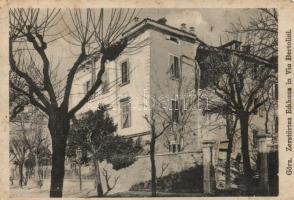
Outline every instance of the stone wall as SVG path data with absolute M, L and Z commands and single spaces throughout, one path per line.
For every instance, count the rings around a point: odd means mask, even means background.
M 112 165 L 105 162 L 100 163 L 101 174 L 102 174 L 103 187 L 106 188 L 105 184 L 105 180 L 103 176 L 103 169 L 107 170 L 112 177 L 110 181 L 110 185 L 112 185 L 115 177 L 119 177 L 116 187 L 112 190 L 110 194 L 119 192 L 128 191 L 132 185 L 136 184 L 141 182 L 150 180 L 151 175 L 150 172 L 150 159 L 148 155 L 144 156 L 139 156 L 136 162 L 132 165 L 124 169 L 116 171 L 112 169 Z M 167 175 L 171 173 L 179 172 L 194 166 L 197 164 L 202 164 L 202 152 L 178 152 L 180 153 L 158 154 L 156 156 L 157 176 L 163 176 Z M 166 168 L 163 172 L 162 168 Z

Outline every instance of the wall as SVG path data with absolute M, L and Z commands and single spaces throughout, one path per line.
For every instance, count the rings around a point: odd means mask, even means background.
M 100 167 L 102 172 L 104 167 L 107 171 L 111 174 L 113 178 L 119 176 L 119 179 L 115 188 L 111 193 L 123 192 L 129 190 L 131 186 L 137 183 L 150 180 L 151 179 L 150 166 L 150 160 L 149 156 L 138 156 L 137 161 L 132 165 L 124 169 L 116 171 L 112 169 L 112 165 L 108 164 L 105 162 L 101 163 Z M 202 153 L 198 152 L 191 152 L 189 153 L 165 154 L 160 154 L 156 155 L 157 176 L 159 177 L 162 172 L 162 166 L 168 165 L 166 169 L 162 175 L 164 176 L 173 173 L 179 172 L 189 168 L 194 167 L 196 163 L 198 164 L 202 164 Z M 105 188 L 104 178 L 102 183 L 104 183 L 103 187 Z
M 134 49 L 135 48 L 127 48 L 130 46 L 134 47 L 139 41 L 148 40 L 150 32 L 146 31 L 135 39 L 120 55 L 115 61 L 109 62 L 106 65 L 106 70 L 108 73 L 109 87 L 109 91 L 105 93 L 99 88 L 96 94 L 77 114 L 90 110 L 96 110 L 99 104 L 110 105 L 109 115 L 113 117 L 115 123 L 117 123 L 118 127 L 117 134 L 125 136 L 145 132 L 149 130 L 146 122 L 143 118 L 144 115 L 149 115 L 148 111 L 144 109 L 144 95 L 148 95 L 150 82 L 149 76 L 150 60 L 150 46 L 147 42 L 143 47 Z M 82 70 L 78 73 L 72 89 L 71 106 L 75 105 L 83 96 L 85 94 L 84 87 L 85 82 L 91 79 L 91 69 L 87 70 Z M 121 123 L 120 100 L 126 97 L 131 97 L 131 127 L 122 129 Z M 130 82 L 125 85 L 121 85 L 121 63 L 126 60 L 128 60 L 130 68 Z M 95 65 L 97 74 L 99 70 L 99 60 Z
M 178 99 L 184 99 L 187 101 L 193 100 L 189 96 L 195 87 L 195 64 L 193 60 L 189 60 L 195 58 L 196 54 L 196 50 L 199 44 L 198 43 L 194 43 L 178 38 L 179 44 L 167 39 L 168 35 L 160 31 L 150 30 L 151 34 L 151 57 L 150 92 L 150 100 L 152 108 L 158 111 L 163 115 L 167 115 L 171 119 L 171 101 L 176 100 L 174 96 L 178 95 Z M 185 126 L 185 135 L 184 140 L 185 151 L 194 150 L 199 150 L 200 148 L 198 134 L 197 130 L 198 124 L 197 116 L 199 112 L 195 106 L 194 110 Z M 181 64 L 181 88 L 178 80 L 172 79 L 170 75 L 170 54 L 179 57 L 179 61 Z M 170 134 L 171 130 L 168 130 L 166 135 L 160 138 L 157 148 L 157 152 L 166 152 L 169 150 L 166 146 L 166 140 L 173 141 L 175 137 L 174 135 Z M 158 130 L 162 130 L 161 122 L 164 117 L 157 117 L 157 123 Z M 176 130 L 178 127 L 173 126 L 173 130 Z M 185 58 L 181 56 L 186 56 L 190 59 Z M 158 104 L 161 102 L 164 106 Z M 162 107 L 167 106 L 166 109 Z M 188 105 L 191 102 L 187 102 Z M 166 111 L 162 111 L 163 108 Z

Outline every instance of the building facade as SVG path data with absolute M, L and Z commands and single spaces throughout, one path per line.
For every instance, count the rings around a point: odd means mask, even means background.
M 88 103 L 78 113 L 97 109 L 100 103 L 108 106 L 110 115 L 118 126 L 117 134 L 124 137 L 130 137 L 140 141 L 144 149 L 138 157 L 138 161 L 126 169 L 113 173 L 118 175 L 129 183 L 118 186 L 116 192 L 129 189 L 131 185 L 143 181 L 150 180 L 150 163 L 149 159 L 150 127 L 145 118 L 149 119 L 156 112 L 156 128 L 160 131 L 163 121 L 167 121 L 173 123 L 158 140 L 156 148 L 156 161 L 159 172 L 164 165 L 169 165 L 164 174 L 180 171 L 202 163 L 202 143 L 206 141 L 214 141 L 214 163 L 220 166 L 217 173 L 224 177 L 225 154 L 228 143 L 226 133 L 226 121 L 217 114 L 211 115 L 203 115 L 203 109 L 207 109 L 206 98 L 199 100 L 200 92 L 206 90 L 200 86 L 201 79 L 205 79 L 200 70 L 198 61 L 201 48 L 206 45 L 196 37 L 193 26 L 188 31 L 184 24 L 179 28 L 172 27 L 167 24 L 165 19 L 154 20 L 150 19 L 145 19 L 132 27 L 122 35 L 130 41 L 121 54 L 113 61 L 107 63 L 102 85 Z M 251 116 L 249 131 L 250 149 L 252 156 L 256 151 L 256 138 L 258 133 L 268 132 L 273 145 L 277 143 L 277 91 L 275 86 L 271 91 L 273 104 L 263 106 Z M 73 85 L 71 100 L 71 105 L 75 105 L 91 87 L 100 68 L 99 63 L 99 54 L 82 65 Z M 241 151 L 240 128 L 238 124 L 231 158 L 237 158 Z M 231 42 L 224 47 L 234 51 L 240 46 L 239 42 Z M 129 173 L 135 174 L 131 177 L 123 175 Z
M 183 150 L 192 151 L 196 151 L 200 150 L 198 134 L 197 133 L 197 116 L 199 111 L 195 103 L 192 114 L 189 113 L 189 126 L 188 130 L 189 134 L 192 138 L 187 139 L 171 133 L 177 132 L 178 127 L 178 120 L 180 113 L 180 107 L 186 105 L 192 106 L 192 101 L 196 94 L 195 89 L 197 70 L 197 64 L 195 60 L 196 50 L 200 43 L 195 34 L 192 26 L 189 31 L 184 25 L 180 28 L 171 27 L 167 25 L 164 19 L 156 21 L 149 19 L 145 19 L 124 33 L 123 36 L 129 39 L 129 44 L 116 60 L 107 63 L 105 72 L 103 76 L 103 84 L 89 102 L 79 112 L 81 113 L 91 109 L 97 109 L 99 104 L 107 105 L 109 108 L 109 113 L 118 125 L 117 134 L 126 137 L 138 138 L 142 140 L 144 144 L 148 144 L 149 139 L 150 127 L 145 118 L 150 118 L 151 112 L 161 112 L 157 116 L 158 130 L 163 119 L 174 123 L 167 132 L 168 137 L 163 137 L 158 143 L 158 153 L 178 152 Z M 99 70 L 99 57 L 97 54 L 97 58 L 92 59 L 82 65 L 72 89 L 71 104 L 75 105 L 79 100 L 91 87 Z M 166 114 L 165 118 L 158 117 Z

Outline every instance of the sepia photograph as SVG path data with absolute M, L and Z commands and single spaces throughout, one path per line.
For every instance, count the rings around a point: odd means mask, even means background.
M 52 197 L 98 198 L 105 197 L 221 197 L 279 196 L 279 176 L 278 53 L 278 9 L 274 8 L 80 8 L 15 8 L 8 9 L 7 30 L 9 73 L 9 166 L 9 181 L 9 197 L 33 198 Z

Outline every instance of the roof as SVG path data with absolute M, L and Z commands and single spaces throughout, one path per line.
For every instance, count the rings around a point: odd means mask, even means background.
M 218 47 L 220 47 L 224 48 L 229 47 L 235 45 L 233 44 L 237 45 L 241 45 L 242 42 L 236 40 L 232 40 L 228 42 Z
M 159 20 L 156 20 L 158 21 L 149 18 L 145 18 L 145 19 L 133 26 L 127 30 L 123 33 L 122 34 L 123 37 L 131 37 L 136 36 L 144 30 L 152 28 L 155 29 L 174 35 L 191 40 L 192 41 L 200 41 L 195 34 L 178 28 L 171 26 L 168 25 Z
M 203 57 L 205 57 L 209 52 L 213 52 L 211 51 L 222 53 L 220 52 L 229 53 L 229 52 L 232 53 L 234 55 L 241 57 L 244 59 L 245 59 L 248 61 L 266 65 L 266 66 L 271 68 L 275 70 L 277 70 L 278 63 L 277 62 L 277 57 L 271 57 L 270 59 L 266 59 L 262 57 L 252 54 L 249 53 L 245 51 L 241 50 L 232 49 L 226 48 L 234 44 L 239 43 L 239 41 L 234 40 L 230 42 L 229 42 L 224 45 L 217 47 L 210 46 L 204 43 L 200 44 L 197 50 L 197 60 L 200 61 L 204 58 L 200 58 Z
M 190 32 L 165 24 L 166 20 L 164 19 L 155 20 L 148 18 L 146 18 L 141 21 L 128 29 L 124 32 L 122 33 L 122 37 L 121 39 L 125 38 L 129 39 L 137 36 L 142 33 L 145 29 L 151 28 L 163 31 L 164 32 L 170 33 L 171 35 L 175 35 L 181 38 L 185 38 L 190 41 L 193 42 L 198 41 L 199 43 L 203 43 L 196 35 Z M 92 57 L 89 57 L 91 58 L 85 60 L 84 62 L 80 64 L 78 71 L 80 71 L 84 69 L 86 64 L 87 64 L 91 61 Z M 95 52 L 91 55 L 97 59 L 98 59 L 100 55 L 99 52 Z

